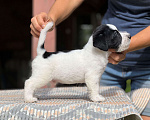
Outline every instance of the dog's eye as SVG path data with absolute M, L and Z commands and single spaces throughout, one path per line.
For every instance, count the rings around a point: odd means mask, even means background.
M 104 35 L 103 34 L 99 34 L 100 37 Z
M 113 36 L 113 38 L 117 37 L 118 33 L 117 31 L 114 31 Z
M 117 31 L 114 31 L 114 36 L 118 35 L 117 34 Z

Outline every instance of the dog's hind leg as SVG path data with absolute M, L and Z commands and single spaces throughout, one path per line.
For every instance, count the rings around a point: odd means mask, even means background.
M 35 97 L 33 97 L 34 91 L 34 87 L 33 89 L 34 83 L 32 82 L 36 80 L 34 80 L 30 78 L 31 79 L 29 79 L 25 81 L 24 92 L 24 101 L 27 102 L 36 102 L 37 100 L 37 98 Z
M 34 102 L 38 100 L 36 99 L 38 98 L 34 97 L 33 96 L 35 90 L 44 86 L 47 85 L 48 82 L 52 81 L 52 65 L 48 64 L 48 61 L 44 59 L 39 58 L 41 57 L 37 57 L 33 60 L 32 65 L 32 75 L 29 79 L 25 81 L 24 92 L 24 98 L 25 102 Z
M 36 96 L 35 98 L 34 96 L 35 95 L 33 95 L 35 90 L 44 86 L 50 81 L 52 80 L 44 80 L 41 78 L 35 77 L 37 78 L 32 77 L 30 78 L 29 79 L 25 81 L 24 94 L 24 98 L 25 102 L 36 102 L 37 100 Z

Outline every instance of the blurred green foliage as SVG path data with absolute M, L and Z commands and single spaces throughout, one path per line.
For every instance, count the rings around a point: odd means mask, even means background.
M 126 93 L 131 91 L 131 80 L 130 79 L 126 81 L 126 87 L 125 91 Z

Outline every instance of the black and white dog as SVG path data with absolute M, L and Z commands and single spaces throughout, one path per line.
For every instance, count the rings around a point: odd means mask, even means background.
M 47 52 L 44 48 L 44 43 L 46 36 L 48 30 L 53 26 L 53 22 L 49 22 L 46 26 L 41 32 L 38 44 L 37 51 L 37 57 L 33 60 L 32 65 L 32 75 L 29 79 L 25 81 L 25 85 L 24 98 L 25 102 L 33 102 L 37 101 L 37 98 L 33 96 L 35 90 L 45 85 L 51 81 L 66 84 L 82 83 L 86 83 L 88 90 L 89 96 L 92 101 L 104 101 L 105 99 L 104 97 L 99 94 L 99 90 L 100 86 L 99 85 L 101 77 L 103 73 L 108 62 L 108 58 L 110 54 L 110 52 L 108 52 L 108 49 L 114 49 L 118 52 L 121 52 L 125 50 L 129 47 L 130 41 L 130 34 L 126 32 L 119 32 L 115 26 L 110 24 L 104 25 L 102 25 L 96 28 L 92 35 L 89 39 L 88 43 L 85 45 L 83 49 L 79 50 L 73 50 L 67 53 L 60 52 L 56 54 L 51 54 Z

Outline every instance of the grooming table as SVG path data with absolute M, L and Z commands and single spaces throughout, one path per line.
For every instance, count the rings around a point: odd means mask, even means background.
M 129 97 L 121 88 L 115 87 L 104 87 L 106 86 L 100 88 L 100 94 L 104 96 L 107 99 L 103 102 L 93 102 L 89 100 L 87 93 L 87 88 L 85 87 L 68 87 L 52 88 L 54 89 L 48 88 L 40 89 L 35 92 L 35 96 L 39 98 L 38 102 L 34 103 L 24 103 L 23 94 L 24 90 L 23 89 L 19 90 L 1 90 L 0 93 L 0 120 L 112 120 L 116 119 L 125 120 L 143 120 L 140 116 L 140 114 L 145 107 L 149 100 L 149 98 L 150 94 L 149 89 L 145 88 L 136 90 L 132 95 L 132 99 L 131 101 Z

